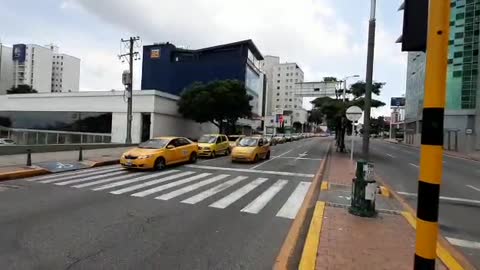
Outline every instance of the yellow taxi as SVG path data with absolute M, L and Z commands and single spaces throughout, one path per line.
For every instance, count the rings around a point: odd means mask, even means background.
M 239 142 L 237 146 L 232 150 L 231 157 L 232 162 L 237 161 L 244 161 L 257 162 L 261 159 L 270 159 L 270 147 L 267 141 L 262 137 L 243 137 Z
M 198 156 L 205 156 L 213 158 L 220 154 L 226 155 L 230 154 L 230 148 L 228 139 L 226 135 L 220 134 L 206 134 L 201 137 L 198 141 Z
M 120 163 L 124 168 L 149 169 L 156 169 L 160 170 L 164 168 L 168 165 L 187 161 L 192 163 L 196 162 L 198 153 L 198 148 L 197 144 L 184 137 L 157 137 L 142 143 L 137 147 L 126 152 L 121 156 Z
M 230 149 L 232 149 L 237 146 L 237 145 L 241 139 L 245 137 L 245 135 L 229 135 L 227 136 L 229 141 Z

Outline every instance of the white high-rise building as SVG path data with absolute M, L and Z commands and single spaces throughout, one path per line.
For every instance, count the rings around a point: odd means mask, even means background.
M 14 71 L 13 74 L 14 86 L 18 88 L 18 85 L 28 85 L 38 92 L 40 93 L 51 92 L 51 78 L 52 58 L 53 52 L 48 48 L 34 44 L 16 44 L 13 48 Z
M 6 46 L 2 44 L 0 44 L 0 95 L 5 94 L 7 90 L 11 88 L 13 85 L 13 67 L 12 52 L 12 48 Z
M 51 92 L 79 92 L 80 65 L 80 59 L 66 54 L 60 53 L 57 46 L 51 44 L 46 46 L 53 51 L 52 60 L 52 69 L 51 88 Z
M 267 119 L 269 115 L 271 120 L 267 120 L 267 124 L 273 120 L 277 114 L 282 114 L 284 119 L 286 119 L 285 126 L 290 126 L 295 122 L 305 123 L 307 114 L 306 110 L 302 108 L 303 98 L 295 96 L 295 84 L 304 81 L 304 74 L 301 68 L 295 63 L 280 63 L 280 58 L 276 56 L 270 56 L 266 55 L 261 63 L 261 68 L 265 73 L 267 78 L 266 109 Z

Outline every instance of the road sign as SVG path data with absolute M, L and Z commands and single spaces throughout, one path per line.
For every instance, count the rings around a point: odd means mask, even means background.
M 347 119 L 354 122 L 359 120 L 361 118 L 363 111 L 357 106 L 350 106 L 346 111 L 346 115 Z

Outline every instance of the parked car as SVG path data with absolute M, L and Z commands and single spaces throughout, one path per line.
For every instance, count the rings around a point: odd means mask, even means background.
M 0 138 L 0 146 L 5 145 L 14 145 L 16 144 L 15 141 L 11 140 L 13 139 L 5 138 Z
M 278 134 L 274 137 L 277 143 L 278 144 L 282 144 L 286 142 L 286 140 L 284 136 L 285 135 L 279 134 Z
M 266 140 L 262 137 L 246 137 L 241 139 L 237 146 L 232 150 L 231 158 L 232 162 L 237 161 L 244 161 L 257 162 L 261 159 L 270 159 L 270 147 Z
M 220 154 L 229 155 L 231 150 L 230 151 L 230 146 L 229 141 L 226 135 L 222 134 L 206 134 L 201 137 L 198 141 L 198 152 L 199 156 L 205 156 L 213 158 Z
M 198 152 L 198 148 L 197 144 L 186 138 L 182 137 L 157 137 L 142 143 L 137 147 L 126 152 L 120 157 L 120 164 L 125 168 L 148 169 L 156 169 L 160 170 L 169 165 L 184 162 L 196 163 Z
M 270 146 L 273 146 L 277 144 L 276 139 L 272 136 L 268 136 L 264 137 L 264 138 Z
M 292 135 L 288 134 L 284 136 L 286 137 L 285 138 L 286 142 L 292 142 L 293 140 L 293 139 Z
M 228 135 L 227 138 L 228 136 L 229 145 L 231 150 L 236 146 L 241 139 L 245 137 L 245 135 Z

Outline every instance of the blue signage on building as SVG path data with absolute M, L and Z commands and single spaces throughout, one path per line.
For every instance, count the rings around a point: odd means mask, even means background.
M 404 107 L 405 105 L 405 98 L 403 97 L 392 97 L 391 100 L 391 107 Z
M 26 45 L 24 44 L 14 44 L 13 47 L 12 60 L 16 61 L 23 62 L 25 61 L 26 53 Z

